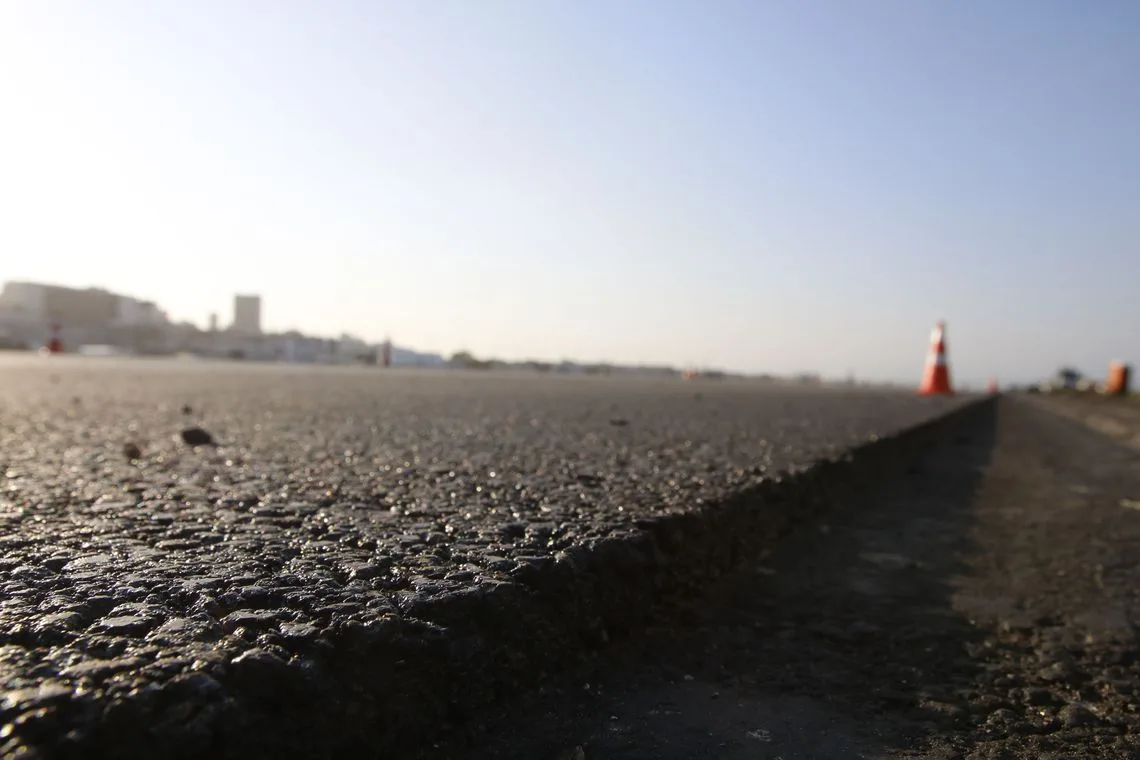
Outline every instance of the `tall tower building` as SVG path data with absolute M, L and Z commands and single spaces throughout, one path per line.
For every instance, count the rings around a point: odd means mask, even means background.
M 234 312 L 232 329 L 236 332 L 253 335 L 261 334 L 261 297 L 256 295 L 239 295 L 234 296 Z

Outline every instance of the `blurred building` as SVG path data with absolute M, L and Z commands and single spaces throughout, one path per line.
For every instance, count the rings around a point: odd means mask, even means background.
M 128 297 L 118 297 L 116 313 L 115 317 L 112 321 L 112 326 L 131 328 L 153 328 L 166 326 L 169 321 L 167 316 L 155 303 L 148 301 L 143 301 Z
M 118 294 L 99 288 L 84 289 L 29 282 L 7 282 L 0 292 L 0 327 L 14 340 L 33 347 L 47 340 L 53 325 L 58 325 L 65 345 L 76 345 L 84 343 L 122 345 L 139 340 L 151 340 L 169 324 L 168 316 L 154 303 Z
M 95 288 L 80 289 L 26 282 L 6 283 L 0 295 L 0 305 L 34 318 L 80 328 L 106 327 L 111 325 L 119 311 L 119 296 L 104 290 Z
M 342 334 L 339 339 L 335 342 L 334 349 L 335 360 L 339 363 L 355 363 L 368 361 L 369 357 L 375 358 L 375 349 L 364 340 L 349 334 Z
M 235 332 L 248 335 L 261 335 L 261 297 L 256 295 L 234 295 L 234 314 L 231 329 Z
M 29 319 L 58 324 L 64 327 L 93 329 L 117 327 L 148 327 L 165 325 L 168 321 L 166 314 L 159 309 L 155 303 L 113 293 L 100 288 L 77 289 L 62 286 L 23 282 L 8 282 L 0 292 L 0 309 L 18 314 Z
M 217 314 L 210 313 L 206 331 L 189 322 L 174 322 L 154 303 L 96 288 L 81 289 L 27 282 L 9 282 L 0 289 L 0 349 L 11 348 L 38 349 L 51 339 L 56 324 L 65 350 L 90 355 L 165 355 L 180 354 L 236 360 L 341 365 L 376 364 L 382 348 L 354 335 L 344 334 L 335 339 L 308 336 L 296 331 L 274 334 L 263 333 L 260 295 L 235 295 L 233 321 L 226 329 L 219 329 Z M 445 366 L 448 362 L 441 356 L 390 346 L 391 365 Z

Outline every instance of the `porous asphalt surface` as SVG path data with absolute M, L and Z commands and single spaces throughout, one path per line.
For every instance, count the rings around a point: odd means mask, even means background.
M 468 718 L 478 710 L 641 623 L 654 601 L 721 574 L 843 491 L 875 475 L 892 456 L 935 435 L 939 424 L 921 425 L 968 404 L 968 399 L 920 399 L 904 393 L 776 389 L 744 383 L 701 383 L 264 367 L 223 364 L 0 357 L 0 716 L 5 757 L 337 756 L 383 753 Z M 188 446 L 180 433 L 194 426 L 208 431 L 218 445 Z
M 922 758 L 926 760 L 1047 760 L 1140 758 L 1140 455 L 1028 398 L 1004 399 L 962 419 L 937 448 L 907 462 L 900 457 L 895 478 L 841 498 L 826 512 L 786 537 L 773 552 L 716 584 L 710 598 L 657 618 L 647 633 L 614 646 L 529 694 L 489 711 L 459 733 L 443 736 L 418 759 L 455 758 L 630 760 Z

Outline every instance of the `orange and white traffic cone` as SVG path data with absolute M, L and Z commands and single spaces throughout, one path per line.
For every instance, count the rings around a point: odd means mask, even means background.
M 945 322 L 939 321 L 932 333 L 930 351 L 927 358 L 923 378 L 917 392 L 921 395 L 953 395 L 946 355 L 946 348 L 944 336 Z
M 60 326 L 57 322 L 51 325 L 51 337 L 46 347 L 49 354 L 57 354 L 63 352 L 63 345 L 60 336 Z
M 987 390 L 990 395 L 997 395 L 999 392 L 999 386 L 997 380 L 993 378 L 988 381 Z

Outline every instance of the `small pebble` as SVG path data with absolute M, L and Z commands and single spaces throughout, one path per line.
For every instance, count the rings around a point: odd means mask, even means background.
M 1058 716 L 1065 726 L 1070 728 L 1091 725 L 1097 723 L 1097 718 L 1093 712 L 1083 705 L 1078 703 L 1073 703 L 1066 706 L 1059 711 Z
M 136 461 L 141 458 L 142 454 L 141 450 L 135 443 L 128 443 L 123 446 L 123 455 L 130 461 Z

